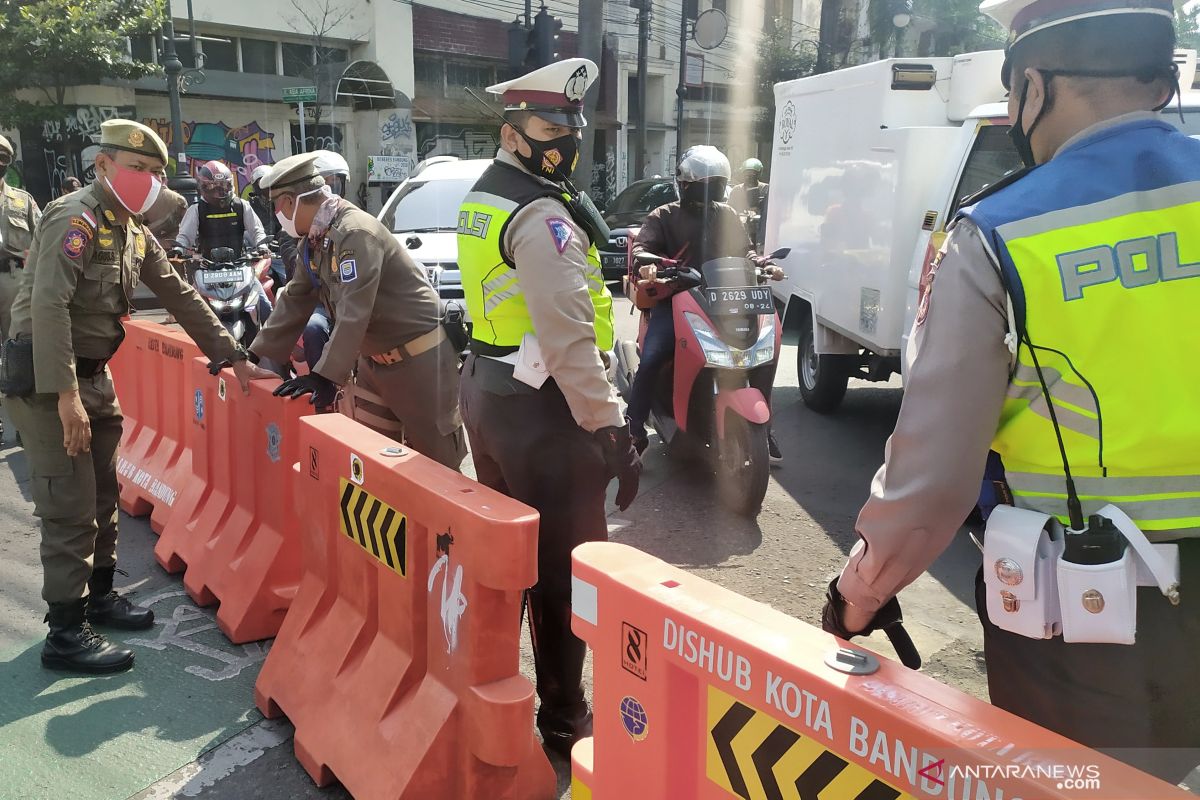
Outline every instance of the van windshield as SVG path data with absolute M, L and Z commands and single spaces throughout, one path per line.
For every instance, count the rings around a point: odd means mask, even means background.
M 404 185 L 380 217 L 382 222 L 394 233 L 427 233 L 456 230 L 458 213 L 465 197 L 477 180 L 474 176 L 441 180 L 411 181 Z

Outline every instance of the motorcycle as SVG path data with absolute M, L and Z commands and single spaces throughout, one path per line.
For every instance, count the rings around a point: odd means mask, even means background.
M 196 268 L 192 277 L 193 286 L 209 305 L 231 336 L 244 346 L 250 346 L 273 306 L 274 282 L 270 274 L 271 257 L 249 255 L 239 259 L 232 248 L 218 247 L 211 250 L 211 260 L 196 254 L 191 257 Z
M 789 249 L 774 251 L 762 265 L 741 256 L 706 261 L 699 270 L 679 268 L 677 263 L 649 253 L 637 253 L 634 261 L 640 265 L 658 265 L 657 276 L 682 290 L 670 297 L 675 328 L 675 351 L 672 363 L 658 374 L 649 419 L 672 452 L 698 450 L 709 458 L 718 478 L 718 495 L 723 504 L 741 514 L 756 514 L 761 507 L 769 479 L 769 404 L 754 380 L 764 373 L 773 374 L 781 343 L 782 329 L 764 271 L 770 260 L 786 258 Z M 637 342 L 619 341 L 616 350 L 616 383 L 619 392 L 628 403 L 647 326 L 644 317 Z

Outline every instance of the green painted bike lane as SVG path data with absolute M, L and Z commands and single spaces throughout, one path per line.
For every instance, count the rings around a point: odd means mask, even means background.
M 190 602 L 177 579 L 132 598 L 156 611 L 155 627 L 145 632 L 113 634 L 109 638 L 134 648 L 137 662 L 131 671 L 111 676 L 82 677 L 45 670 L 40 665 L 41 638 L 0 655 L 0 798 L 16 800 L 125 800 L 262 719 L 253 705 L 253 685 L 269 647 L 267 641 L 241 646 L 231 644 L 217 628 L 212 609 L 200 609 Z

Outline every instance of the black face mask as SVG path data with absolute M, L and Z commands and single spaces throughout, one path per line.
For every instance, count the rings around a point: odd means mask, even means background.
M 715 178 L 704 181 L 696 181 L 683 183 L 680 188 L 680 201 L 682 206 L 697 209 L 706 207 L 710 204 L 724 202 L 727 180 Z
M 514 126 L 531 149 L 531 155 L 527 157 L 518 152 L 513 155 L 534 175 L 558 182 L 565 182 L 569 179 L 578 161 L 580 143 L 573 133 L 548 141 L 541 141 L 530 138 L 525 132 Z
M 1053 76 L 1047 75 L 1045 78 L 1046 96 L 1042 109 L 1026 131 L 1023 125 L 1023 114 L 1027 99 L 1030 83 L 1027 79 L 1023 87 L 1016 117 L 1009 129 L 1008 134 L 1014 145 L 1023 164 L 1027 168 L 1031 168 L 1037 165 L 1031 142 L 1031 137 L 1043 114 L 1050 107 L 1050 80 Z

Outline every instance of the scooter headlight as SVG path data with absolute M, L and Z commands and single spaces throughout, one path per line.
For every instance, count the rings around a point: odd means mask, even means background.
M 683 315 L 691 327 L 704 352 L 707 363 L 712 366 L 729 368 L 750 369 L 769 362 L 775 358 L 775 315 L 766 316 L 766 321 L 761 324 L 758 338 L 753 346 L 744 350 L 730 347 L 717 335 L 702 317 L 686 311 Z
M 215 312 L 223 312 L 230 309 L 230 302 L 216 298 L 208 298 L 209 303 Z
M 734 353 L 740 351 L 735 351 L 722 341 L 702 317 L 690 312 L 684 312 L 684 316 L 701 346 L 708 364 L 714 366 L 723 367 L 746 366 L 735 362 Z
M 749 352 L 751 356 L 751 366 L 756 367 L 769 362 L 775 358 L 776 321 L 774 315 L 761 315 L 760 334 L 757 340 Z

